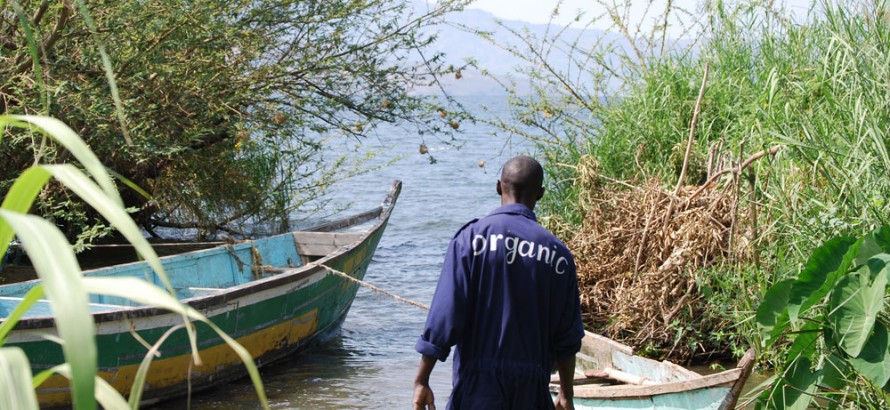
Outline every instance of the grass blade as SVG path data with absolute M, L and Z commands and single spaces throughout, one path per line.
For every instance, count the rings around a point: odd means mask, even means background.
M 25 410 L 38 409 L 37 399 L 34 391 L 31 385 L 31 380 L 32 376 L 28 359 L 22 350 L 16 347 L 10 347 L 8 348 L 0 348 L 0 408 L 5 409 L 20 409 Z
M 45 297 L 42 284 L 38 284 L 29 290 L 24 297 L 22 301 L 17 304 L 15 309 L 0 323 L 0 346 L 5 345 L 6 337 L 11 330 L 15 327 L 21 317 L 39 300 Z
M 33 116 L 10 116 L 18 121 L 36 126 L 69 151 L 86 170 L 107 195 L 119 206 L 123 207 L 123 203 L 114 183 L 104 166 L 83 140 L 69 127 L 61 121 L 51 117 Z M 16 122 L 9 125 L 22 126 Z
M 72 400 L 75 408 L 91 410 L 96 408 L 94 393 L 95 382 L 94 377 L 97 371 L 97 355 L 94 337 L 95 327 L 88 306 L 88 296 L 80 280 L 81 270 L 72 249 L 58 228 L 38 217 L 0 209 L 0 216 L 8 222 L 20 238 L 43 284 L 45 292 L 51 302 L 59 335 L 64 339 L 63 350 L 67 362 L 72 366 Z
M 96 390 L 95 395 L 96 399 L 104 409 L 119 410 L 129 410 L 127 402 L 115 388 L 99 376 L 95 376 L 96 386 Z M 71 370 L 69 364 L 63 364 L 53 368 L 48 371 L 50 373 L 57 373 L 71 379 Z
M 27 42 L 34 70 L 36 81 L 40 87 L 43 95 L 43 105 L 44 113 L 49 113 L 49 93 L 44 79 L 42 70 L 39 59 L 39 46 L 35 38 L 30 21 L 19 3 L 13 0 L 12 5 L 15 12 L 21 23 Z
M 28 212 L 37 196 L 50 178 L 50 174 L 43 169 L 32 167 L 23 172 L 15 181 L 0 206 L 3 209 L 24 213 Z M 0 219 L 0 255 L 5 255 L 10 242 L 14 236 L 14 231 L 4 220 Z
M 239 356 L 243 362 L 249 374 L 264 408 L 269 409 L 259 372 L 253 359 L 247 350 L 201 313 L 187 305 L 183 304 L 173 296 L 156 286 L 136 278 L 106 278 L 84 277 L 83 282 L 85 287 L 90 293 L 116 296 L 129 299 L 140 303 L 160 307 L 183 315 L 206 324 L 214 330 Z
M 106 193 L 79 169 L 69 164 L 62 165 L 46 165 L 41 167 L 57 180 L 62 183 L 101 214 L 133 245 L 135 249 L 146 261 L 156 273 L 167 289 L 172 293 L 173 289 L 154 250 L 142 235 L 141 231 L 124 209 L 113 202 L 113 198 L 109 198 Z
M 97 41 L 98 49 L 101 57 L 102 63 L 115 106 L 117 115 L 125 141 L 129 145 L 133 144 L 129 136 L 127 125 L 127 121 L 120 96 L 110 58 L 104 46 L 101 42 Z M 76 2 L 84 20 L 92 33 L 98 32 L 96 25 L 91 16 L 83 0 L 77 0 Z

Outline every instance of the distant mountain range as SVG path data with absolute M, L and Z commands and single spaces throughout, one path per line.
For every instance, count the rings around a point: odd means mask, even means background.
M 534 43 L 539 46 L 544 38 L 553 36 L 554 31 L 563 29 L 563 27 L 509 20 L 500 20 L 501 25 L 496 23 L 496 17 L 490 13 L 482 10 L 470 8 L 447 17 L 449 23 L 430 28 L 430 32 L 438 34 L 434 47 L 437 51 L 444 52 L 448 63 L 458 67 L 471 60 L 475 62 L 479 69 L 462 70 L 460 78 L 448 77 L 440 80 L 452 95 L 495 95 L 504 93 L 503 89 L 496 82 L 482 74 L 480 70 L 485 70 L 501 79 L 511 75 L 519 84 L 524 83 L 522 75 L 517 73 L 518 67 L 528 67 L 528 63 L 510 53 L 507 49 L 518 44 L 520 39 L 510 31 L 529 34 L 538 40 Z M 589 49 L 598 41 L 615 41 L 619 44 L 625 44 L 624 38 L 601 30 L 568 28 L 559 35 L 561 47 L 567 48 L 566 42 L 573 42 L 583 49 Z M 564 51 L 555 50 L 548 55 L 547 62 L 558 70 L 571 70 L 568 57 Z M 490 32 L 491 42 L 464 28 L 473 28 L 482 32 Z M 423 0 L 415 0 L 415 10 L 424 10 L 426 6 Z M 418 92 L 431 92 L 434 90 L 426 89 Z M 529 46 L 522 46 L 523 51 Z

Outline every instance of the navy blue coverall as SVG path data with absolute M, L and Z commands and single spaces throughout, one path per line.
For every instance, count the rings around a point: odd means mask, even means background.
M 537 222 L 534 212 L 522 204 L 510 204 L 499 208 L 484 218 L 472 221 L 458 231 L 449 246 L 424 330 L 416 345 L 418 353 L 444 361 L 455 345 L 452 394 L 447 409 L 553 409 L 553 403 L 548 390 L 548 382 L 556 360 L 572 356 L 579 351 L 583 334 L 578 287 L 574 259 L 566 246 Z

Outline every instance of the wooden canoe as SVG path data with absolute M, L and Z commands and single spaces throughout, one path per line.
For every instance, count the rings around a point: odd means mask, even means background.
M 580 353 L 576 356 L 576 376 L 574 382 L 574 405 L 576 409 L 715 409 L 726 410 L 734 408 L 743 387 L 751 371 L 754 360 L 754 350 L 749 350 L 735 368 L 714 374 L 702 375 L 667 361 L 660 362 L 634 355 L 631 348 L 600 335 L 586 332 Z M 559 380 L 558 375 L 554 375 L 551 381 L 551 391 L 556 392 Z
M 245 347 L 260 367 L 336 335 L 356 295 L 358 284 L 329 271 L 328 267 L 362 280 L 379 242 L 401 189 L 401 182 L 396 181 L 382 205 L 373 210 L 301 231 L 160 258 L 179 298 L 202 313 Z M 100 375 L 123 394 L 128 393 L 138 367 L 148 348 L 132 334 L 153 345 L 169 328 L 182 322 L 182 317 L 164 310 L 138 305 L 124 299 L 93 295 L 90 305 L 97 328 L 98 367 Z M 208 326 L 197 323 L 197 334 L 202 366 L 192 366 L 191 350 L 185 330 L 177 330 L 169 336 L 149 368 L 143 399 L 148 402 L 170 398 L 243 377 L 247 373 L 234 351 Z M 41 301 L 19 322 L 9 336 L 6 346 L 18 346 L 26 352 L 35 373 L 64 362 L 61 347 L 43 336 L 56 333 L 49 302 Z M 36 389 L 42 406 L 66 406 L 70 400 L 67 379 L 55 376 Z M 6 317 L 37 280 L 0 286 L 0 322 Z M 84 275 L 152 277 L 154 273 L 145 263 L 137 262 L 86 271 Z

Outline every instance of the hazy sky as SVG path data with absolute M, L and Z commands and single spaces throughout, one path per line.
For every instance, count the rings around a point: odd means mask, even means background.
M 534 23 L 548 23 L 558 1 L 554 0 L 477 0 L 468 8 L 477 8 L 490 12 L 499 18 L 524 21 Z M 601 13 L 600 3 L 625 5 L 625 0 L 564 0 L 559 9 L 559 13 L 553 20 L 558 24 L 572 24 L 578 10 L 582 10 L 586 13 L 582 22 L 586 23 Z M 652 22 L 662 13 L 667 0 L 632 0 L 632 5 L 627 11 L 630 21 L 643 23 Z M 778 0 L 777 3 L 784 3 L 791 12 L 803 16 L 813 2 L 812 0 Z M 701 0 L 672 0 L 673 5 L 687 9 L 691 12 L 695 11 Z M 594 28 L 606 29 L 610 22 L 606 18 L 601 20 Z M 647 4 L 651 8 L 646 12 Z

